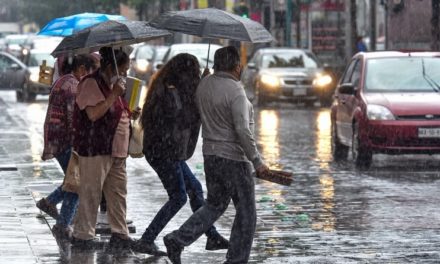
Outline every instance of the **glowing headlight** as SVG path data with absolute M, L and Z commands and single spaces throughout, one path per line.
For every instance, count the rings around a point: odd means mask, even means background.
M 330 75 L 324 74 L 320 74 L 316 76 L 316 77 L 313 81 L 313 86 L 322 87 L 324 87 L 332 83 L 332 77 Z
M 262 75 L 260 80 L 261 80 L 262 83 L 271 87 L 276 87 L 280 85 L 280 81 L 278 77 L 271 75 Z
M 149 65 L 149 64 L 148 60 L 143 59 L 136 61 L 136 69 L 140 72 L 146 72 Z
M 395 118 L 394 116 L 389 109 L 383 106 L 377 105 L 367 105 L 367 116 L 369 120 L 395 120 Z
M 39 80 L 39 72 L 34 72 L 30 74 L 30 80 L 33 82 L 38 82 Z

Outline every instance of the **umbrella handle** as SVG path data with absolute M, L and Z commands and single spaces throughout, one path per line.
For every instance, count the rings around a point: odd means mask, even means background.
M 119 74 L 117 62 L 114 50 L 112 47 L 113 60 L 114 60 L 115 69 L 118 80 L 119 78 Z
M 211 42 L 209 38 L 208 52 L 207 59 L 206 68 L 208 68 L 209 59 L 210 51 L 210 46 Z

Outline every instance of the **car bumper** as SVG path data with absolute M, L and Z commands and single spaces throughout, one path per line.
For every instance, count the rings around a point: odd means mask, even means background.
M 363 128 L 365 129 L 360 128 L 361 133 L 361 139 L 369 149 L 377 153 L 400 154 L 429 154 L 440 153 L 440 135 L 434 135 L 431 137 L 425 137 L 419 136 L 419 129 L 421 128 L 440 129 L 440 120 L 434 120 L 430 121 L 368 121 L 368 124 Z
M 28 87 L 29 92 L 33 93 L 38 94 L 46 95 L 50 93 L 51 86 L 41 83 L 33 82 L 29 82 Z

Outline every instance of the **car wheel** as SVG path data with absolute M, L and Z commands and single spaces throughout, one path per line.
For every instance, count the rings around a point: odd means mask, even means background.
M 16 94 L 16 101 L 19 102 L 24 102 L 23 94 L 22 91 L 18 91 L 17 89 Z
M 337 130 L 336 126 L 332 121 L 331 128 L 331 148 L 334 161 L 339 161 L 346 160 L 348 156 L 349 147 L 344 145 L 340 142 L 337 134 Z
M 22 91 L 23 101 L 26 102 L 31 102 L 35 101 L 36 97 L 36 94 L 29 91 L 28 85 L 27 83 L 23 85 L 23 93 Z
M 352 154 L 356 169 L 365 170 L 369 168 L 372 162 L 372 154 L 371 150 L 370 150 L 364 146 L 363 145 L 359 137 L 359 128 L 358 124 L 354 124 L 353 130 L 352 147 Z

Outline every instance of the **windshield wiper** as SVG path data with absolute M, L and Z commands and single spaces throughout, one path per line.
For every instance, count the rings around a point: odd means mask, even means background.
M 425 69 L 424 59 L 422 59 L 422 73 L 424 78 L 431 87 L 435 92 L 439 92 L 440 91 L 440 87 L 439 84 L 434 81 L 430 76 L 426 74 Z

